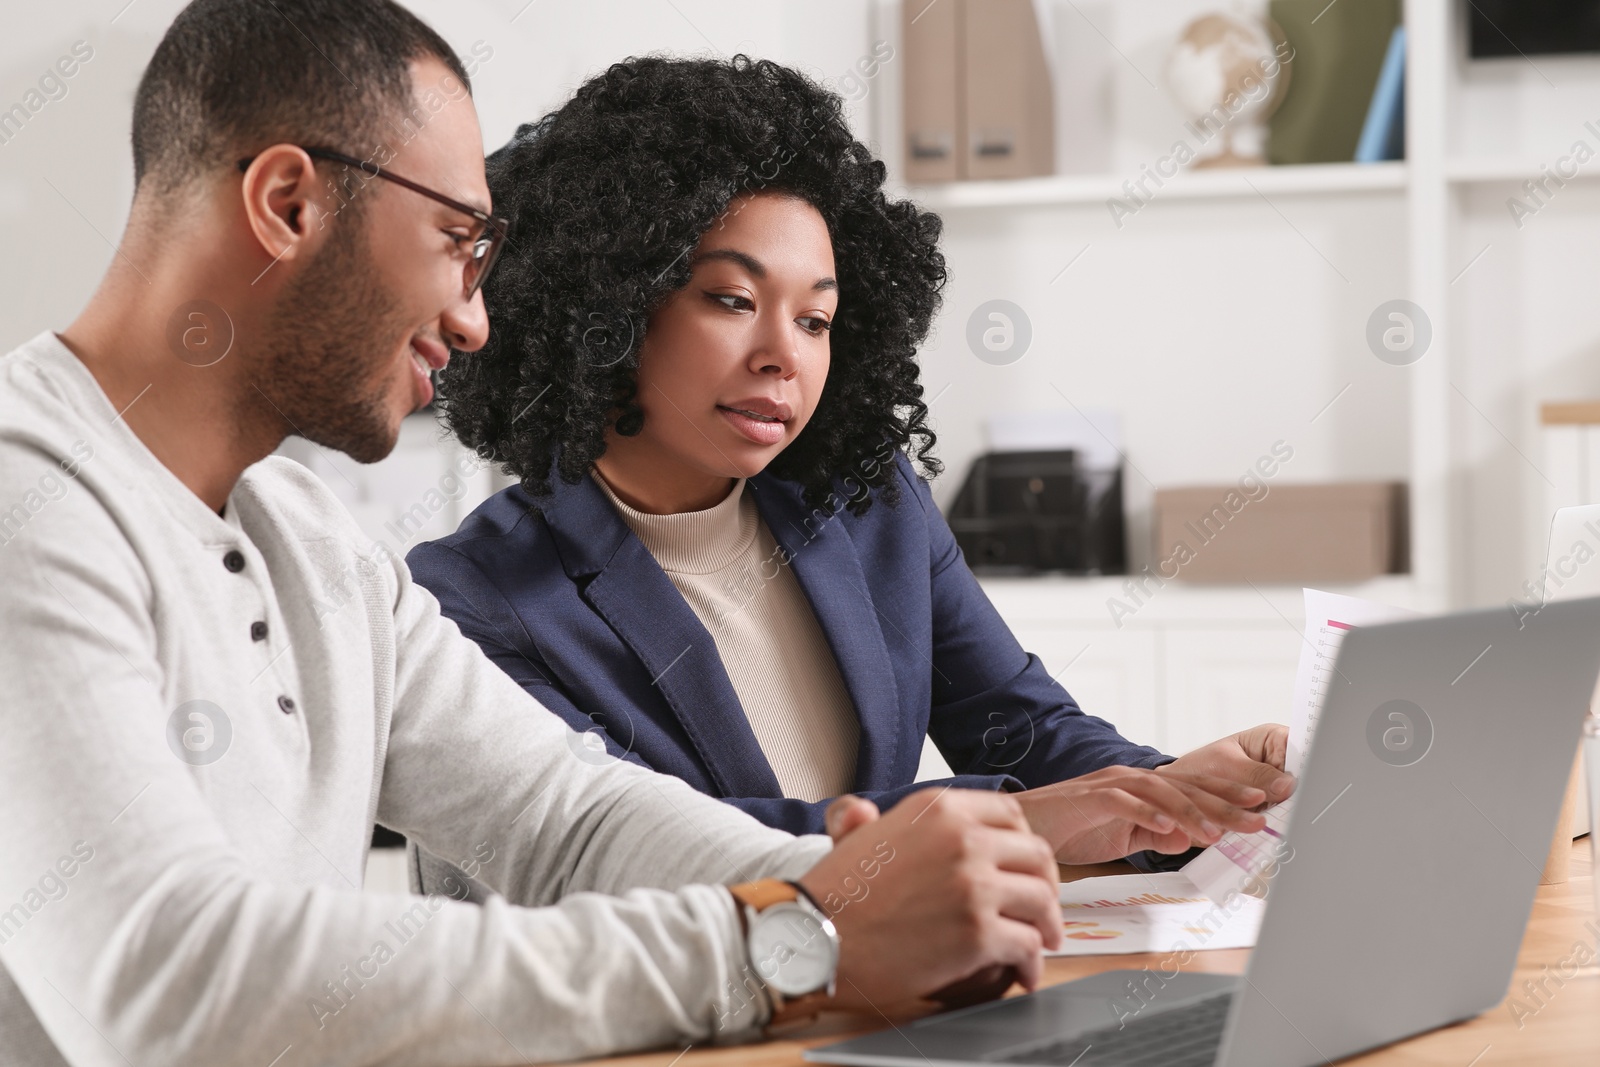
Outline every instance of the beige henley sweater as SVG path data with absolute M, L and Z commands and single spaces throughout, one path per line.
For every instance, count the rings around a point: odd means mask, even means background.
M 723 502 L 703 511 L 653 516 L 630 507 L 596 474 L 595 479 L 626 523 L 654 557 L 712 637 L 753 732 L 786 797 L 813 802 L 849 792 L 854 781 L 859 735 L 858 719 L 835 658 L 809 602 L 740 479 Z
M 219 517 L 146 449 L 73 353 L 47 332 L 0 361 L 0 680 L 0 1063 L 35 1067 L 191 1064 L 292 1067 L 317 1064 L 478 1065 L 559 1061 L 751 1033 L 767 1010 L 744 986 L 745 946 L 732 898 L 718 883 L 802 875 L 831 847 L 827 837 L 791 838 L 669 776 L 582 752 L 580 737 L 540 706 L 445 618 L 399 558 L 372 543 L 317 477 L 291 460 L 271 457 L 246 469 Z M 374 819 L 460 864 L 501 895 L 478 905 L 364 891 L 362 877 Z

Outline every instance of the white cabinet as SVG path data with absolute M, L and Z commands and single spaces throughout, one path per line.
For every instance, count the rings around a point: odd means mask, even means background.
M 1141 592 L 1136 602 L 1124 578 L 985 578 L 981 584 L 1024 648 L 1035 653 L 1088 713 L 1109 720 L 1129 739 L 1177 754 L 1263 722 L 1287 722 L 1301 645 L 1304 620 L 1302 590 L 1292 586 L 1200 586 L 1174 582 Z M 1404 575 L 1331 590 L 1405 607 L 1416 607 L 1417 589 Z
M 1216 739 L 1265 722 L 1287 723 L 1302 640 L 1301 635 L 1283 624 L 1270 628 L 1196 630 L 1176 627 L 1164 632 L 1164 746 L 1168 752 L 1182 753 Z
M 1107 720 L 1132 740 L 1159 746 L 1162 732 L 1158 643 L 1159 634 L 1152 630 L 1078 627 L 1030 623 L 1013 626 L 1013 632 L 1025 649 L 1038 655 L 1049 672 L 1067 689 L 1085 712 Z
M 1164 748 L 1162 673 L 1160 646 L 1163 635 L 1154 630 L 1032 621 L 1022 612 L 1022 619 L 1006 618 L 1023 649 L 1039 656 L 1046 669 L 1062 684 L 1086 713 L 1105 719 L 1133 742 Z M 925 745 L 917 780 L 929 780 L 949 776 L 949 769 L 930 741 Z
M 1548 486 L 1546 494 L 1547 514 L 1541 517 L 1547 522 L 1556 510 L 1563 507 L 1600 503 L 1600 401 L 1546 403 L 1541 406 L 1541 419 Z

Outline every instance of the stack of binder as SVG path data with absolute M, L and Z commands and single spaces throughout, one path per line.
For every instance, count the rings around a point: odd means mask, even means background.
M 902 6 L 905 92 L 905 169 L 908 180 L 919 183 L 974 179 L 1018 178 L 1053 173 L 1055 156 L 1053 104 L 1049 69 L 1032 0 L 906 0 Z

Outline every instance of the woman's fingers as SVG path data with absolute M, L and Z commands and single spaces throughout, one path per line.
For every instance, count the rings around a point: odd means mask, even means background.
M 1126 790 L 1170 817 L 1195 840 L 1207 844 L 1214 843 L 1227 829 L 1255 832 L 1264 825 L 1263 817 L 1238 805 L 1259 803 L 1262 798 L 1258 790 L 1242 787 L 1223 779 L 1207 776 L 1151 773 L 1132 777 L 1119 784 Z M 1226 799 L 1219 793 L 1238 798 L 1239 804 Z
M 1269 723 L 1259 725 L 1237 735 L 1240 746 L 1248 757 L 1280 771 L 1286 769 L 1288 728 L 1281 724 Z
M 1174 787 L 1184 793 L 1192 810 L 1199 812 L 1201 819 L 1202 838 L 1210 844 L 1225 831 L 1256 832 L 1265 825 L 1264 815 L 1249 809 L 1262 801 L 1258 799 L 1240 803 L 1231 802 L 1205 786 L 1182 778 L 1164 780 L 1164 784 Z M 1259 790 L 1250 789 L 1249 793 L 1260 796 Z
M 1065 801 L 1076 807 L 1083 822 L 1093 828 L 1120 821 L 1127 821 L 1156 834 L 1175 833 L 1179 827 L 1178 821 L 1156 804 L 1123 787 L 1126 783 L 1100 785 L 1079 797 L 1067 797 Z
M 1129 844 L 1131 831 L 1141 840 L 1154 839 L 1163 851 L 1181 852 L 1195 842 L 1211 845 L 1226 831 L 1256 832 L 1266 824 L 1263 816 L 1250 810 L 1266 802 L 1266 794 L 1256 787 L 1215 775 L 1115 766 L 1019 795 L 1020 807 L 1036 829 L 1058 850 L 1070 846 L 1075 856 L 1082 847 L 1089 854 L 1118 854 L 1117 848 Z
M 1264 801 L 1267 797 L 1265 790 L 1254 784 L 1203 772 L 1161 770 L 1159 776 L 1164 780 L 1185 782 L 1236 806 L 1247 807 Z
M 1267 794 L 1259 787 L 1232 779 L 1203 773 L 1189 772 L 1164 772 L 1159 775 L 1164 780 L 1185 782 L 1198 787 L 1208 793 L 1238 807 L 1250 807 L 1267 800 Z
M 1187 851 L 1194 846 L 1195 842 L 1183 830 L 1179 829 L 1170 833 L 1154 836 L 1146 843 L 1137 847 L 1141 849 L 1148 849 L 1165 854 L 1176 855 Z

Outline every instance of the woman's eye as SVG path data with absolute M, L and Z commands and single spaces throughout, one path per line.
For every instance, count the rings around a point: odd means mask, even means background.
M 831 324 L 829 320 L 813 316 L 807 316 L 796 320 L 808 333 L 819 336 L 831 330 Z
M 748 310 L 754 307 L 748 298 L 735 294 L 706 293 L 709 299 L 731 310 Z

